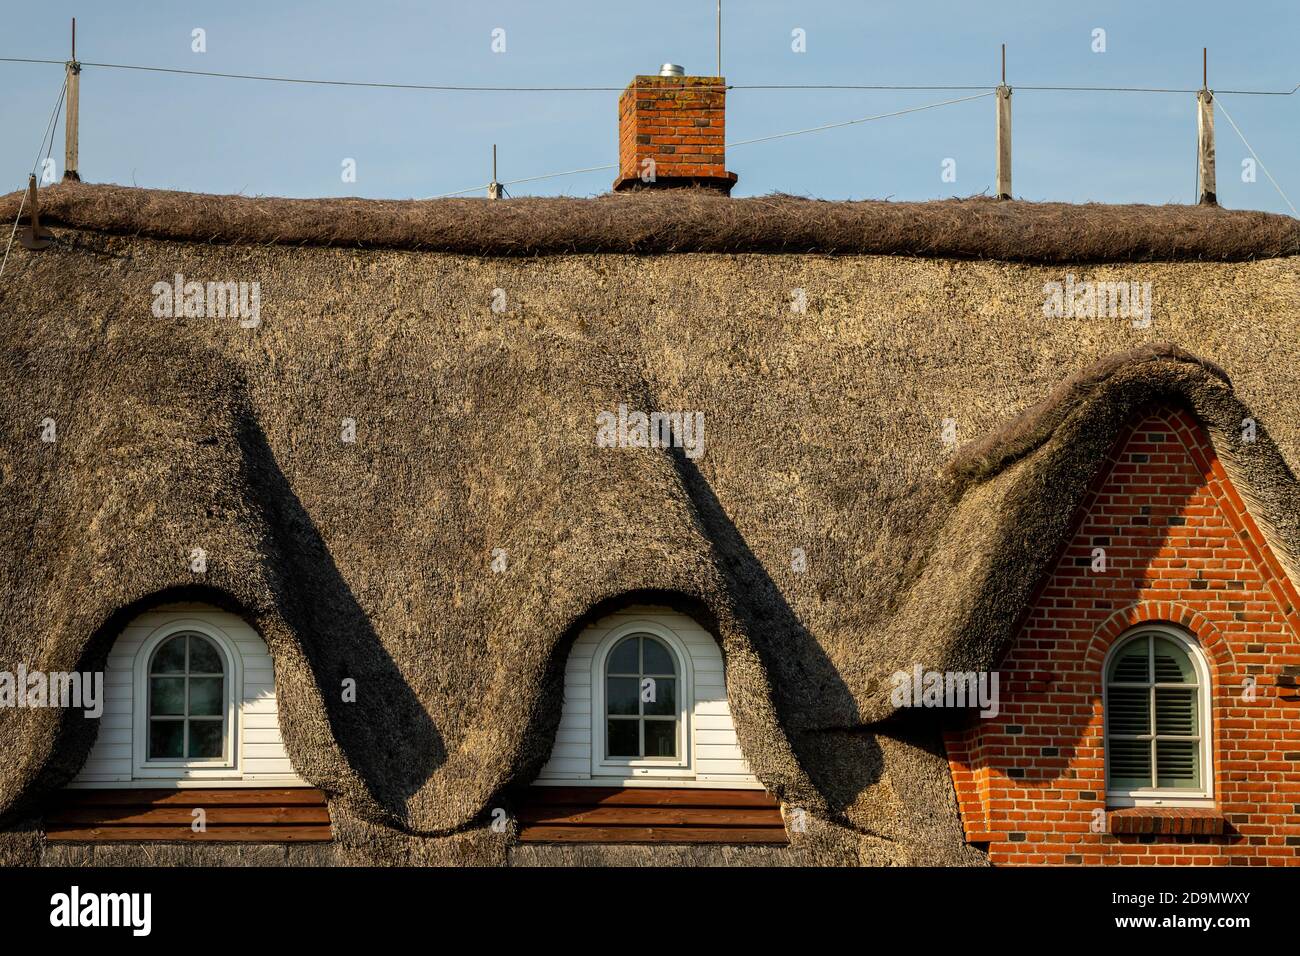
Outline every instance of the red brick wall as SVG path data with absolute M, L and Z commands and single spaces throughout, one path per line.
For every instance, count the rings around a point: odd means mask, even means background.
M 945 734 L 950 764 L 968 841 L 986 844 L 994 864 L 1300 864 L 1300 696 L 1285 675 L 1300 665 L 1300 601 L 1221 466 L 1202 427 L 1186 411 L 1149 411 L 1118 441 L 1108 470 L 1093 487 L 1075 532 L 1036 598 L 1000 670 L 1001 713 Z M 1109 813 L 1098 828 L 1094 811 L 1105 806 L 1102 697 L 1103 661 L 1110 645 L 1135 624 L 1148 621 L 1173 623 L 1197 636 L 1210 666 L 1215 808 L 1226 824 L 1222 835 L 1114 833 L 1126 816 Z M 1092 571 L 1093 548 L 1105 547 L 1108 568 Z M 1242 684 L 1248 676 L 1257 680 L 1255 701 L 1243 699 Z
M 725 80 L 720 77 L 681 77 L 637 76 L 619 99 L 619 177 L 633 179 L 641 176 L 643 159 L 654 159 L 656 177 L 726 177 L 724 148 L 725 136 Z

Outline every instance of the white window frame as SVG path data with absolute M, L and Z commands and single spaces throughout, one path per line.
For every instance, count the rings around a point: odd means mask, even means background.
M 651 621 L 639 620 L 624 624 L 610 631 L 596 647 L 592 660 L 592 777 L 656 777 L 686 779 L 694 777 L 693 730 L 694 675 L 690 654 L 685 644 L 670 629 Z M 605 669 L 609 654 L 625 638 L 637 634 L 646 634 L 662 641 L 676 659 L 678 671 L 678 758 L 632 758 L 606 757 Z
M 1109 807 L 1214 807 L 1213 725 L 1211 712 L 1212 696 L 1211 674 L 1207 659 L 1198 641 L 1186 632 L 1164 624 L 1146 623 L 1132 628 L 1114 641 L 1102 664 L 1103 746 L 1106 802 Z M 1177 643 L 1187 654 L 1197 675 L 1197 710 L 1200 726 L 1200 762 L 1202 786 L 1200 790 L 1162 788 L 1112 789 L 1109 763 L 1110 713 L 1108 695 L 1110 670 L 1113 659 L 1126 645 L 1144 636 L 1168 638 Z
M 137 778 L 184 779 L 227 778 L 239 772 L 241 726 L 239 703 L 243 685 L 242 659 L 235 642 L 219 628 L 212 624 L 192 618 L 182 618 L 169 621 L 156 629 L 144 640 L 133 663 L 134 691 L 132 704 L 133 716 L 133 776 Z M 149 669 L 154 652 L 165 640 L 182 632 L 199 634 L 210 640 L 224 658 L 227 678 L 224 686 L 226 732 L 225 751 L 221 759 L 148 760 L 149 718 Z

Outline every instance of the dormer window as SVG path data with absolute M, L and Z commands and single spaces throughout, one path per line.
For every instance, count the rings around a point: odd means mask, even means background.
M 678 705 L 678 664 L 674 654 L 665 643 L 650 634 L 638 634 L 623 639 L 607 656 L 605 680 L 606 757 L 612 759 L 676 760 L 681 752 L 681 723 Z
M 727 696 L 725 664 L 716 638 L 691 617 L 661 606 L 633 606 L 591 622 L 573 642 L 565 670 L 563 706 L 551 755 L 525 796 L 519 811 L 521 843 L 695 843 L 787 845 L 788 841 L 780 806 L 752 774 L 740 747 Z
M 227 670 L 224 655 L 210 639 L 196 632 L 185 632 L 167 637 L 150 656 L 148 672 L 148 728 L 147 759 L 151 761 L 204 761 L 225 759 L 229 752 Z
M 52 842 L 164 842 L 193 841 L 278 843 L 323 842 L 332 839 L 327 799 L 294 772 L 281 735 L 275 689 L 275 663 L 262 636 L 238 616 L 204 603 L 165 604 L 142 612 L 124 627 L 110 649 L 106 666 L 104 710 L 93 747 L 76 776 L 51 804 L 45 817 L 46 839 Z

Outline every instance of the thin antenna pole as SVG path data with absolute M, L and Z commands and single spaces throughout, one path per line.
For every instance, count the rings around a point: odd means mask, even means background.
M 493 200 L 499 200 L 502 196 L 504 186 L 497 180 L 497 144 L 494 143 L 492 149 L 492 179 L 488 186 L 488 199 Z
M 76 20 L 74 16 L 71 21 L 71 59 L 76 62 Z
M 1202 89 L 1208 89 L 1208 53 L 1207 48 L 1203 47 L 1203 84 Z
M 716 11 L 716 35 L 717 45 L 716 49 L 717 61 L 717 71 L 715 75 L 722 77 L 722 0 L 717 0 Z
M 1006 85 L 1006 45 L 1004 42 L 1001 46 L 1001 81 L 1002 85 Z

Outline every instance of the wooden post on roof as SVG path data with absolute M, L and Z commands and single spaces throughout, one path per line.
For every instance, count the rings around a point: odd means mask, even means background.
M 1002 81 L 996 90 L 997 121 L 996 134 L 996 191 L 998 199 L 1006 200 L 1011 199 L 1012 190 L 1011 167 L 1011 88 L 1006 85 L 1005 62 L 1005 44 L 1002 44 Z
M 66 111 L 64 180 L 79 181 L 78 134 L 79 120 L 79 76 L 81 68 L 76 58 L 75 39 L 75 17 L 72 21 L 72 55 L 66 66 Z
M 1198 138 L 1198 172 L 1199 188 L 1198 204 L 1217 205 L 1215 159 L 1213 94 L 1208 88 L 1208 78 L 1207 51 L 1203 47 L 1203 86 L 1197 95 L 1198 107 L 1197 116 Z

